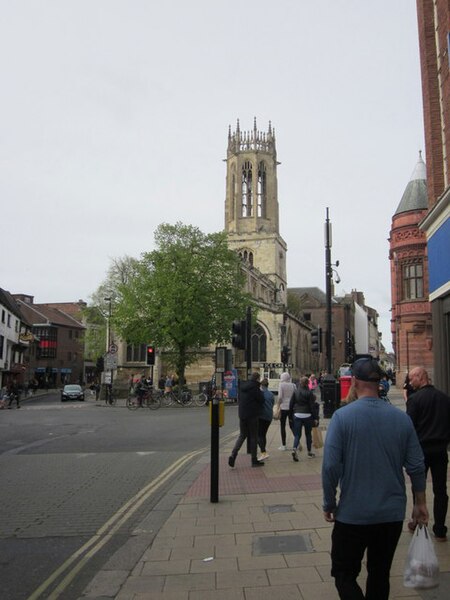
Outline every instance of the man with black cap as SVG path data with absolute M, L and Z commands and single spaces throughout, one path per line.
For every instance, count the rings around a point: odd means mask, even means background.
M 425 500 L 425 469 L 423 455 L 413 424 L 407 414 L 378 398 L 378 386 L 383 373 L 377 361 L 371 358 L 361 358 L 352 365 L 352 381 L 358 399 L 335 412 L 328 427 L 324 450 L 322 473 L 324 500 L 323 508 L 325 520 L 334 523 L 331 554 L 332 564 L 331 572 L 341 600 L 388 600 L 390 587 L 389 580 L 391 565 L 402 529 L 406 506 L 406 493 L 403 467 L 410 477 L 415 497 L 413 512 L 415 522 L 428 524 L 428 513 Z M 365 595 L 357 582 L 363 556 L 367 549 L 367 576 Z M 338 486 L 341 490 L 337 499 Z

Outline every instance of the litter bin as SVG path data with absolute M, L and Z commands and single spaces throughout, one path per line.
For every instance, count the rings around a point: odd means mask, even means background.
M 339 382 L 335 379 L 333 375 L 326 375 L 323 380 L 322 385 L 322 389 L 323 411 L 324 418 L 331 418 L 335 410 L 338 408 L 340 400 L 340 391 Z
M 351 381 L 352 377 L 350 376 L 342 376 L 339 378 L 340 386 L 340 396 L 343 401 L 347 396 L 351 385 Z

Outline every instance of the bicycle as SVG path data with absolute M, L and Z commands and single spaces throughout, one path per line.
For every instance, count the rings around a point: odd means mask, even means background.
M 148 389 L 140 398 L 134 394 L 130 394 L 127 399 L 126 405 L 129 410 L 134 410 L 145 407 L 154 410 L 161 408 L 161 399 L 160 394 Z
M 209 400 L 207 392 L 207 386 L 203 385 L 205 386 L 202 386 L 202 391 L 198 394 L 194 396 L 194 402 L 196 406 L 202 407 L 206 405 L 208 405 L 207 404 Z
M 183 407 L 192 405 L 194 399 L 190 390 L 182 390 L 181 392 L 172 390 L 163 393 L 162 404 L 167 407 L 177 404 Z

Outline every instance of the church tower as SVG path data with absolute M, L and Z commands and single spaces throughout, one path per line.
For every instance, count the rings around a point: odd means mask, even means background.
M 275 138 L 275 132 L 270 123 L 267 132 L 258 131 L 255 117 L 253 130 L 242 132 L 238 120 L 236 130 L 232 133 L 230 126 L 228 136 L 225 213 L 225 227 L 228 237 L 229 247 L 239 253 L 244 261 L 261 272 L 273 282 L 278 293 L 277 301 L 281 304 L 286 304 L 286 253 L 287 247 L 279 232 L 279 212 L 277 182 L 277 162 Z

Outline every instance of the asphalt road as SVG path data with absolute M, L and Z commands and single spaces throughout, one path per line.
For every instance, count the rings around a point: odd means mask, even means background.
M 122 406 L 108 407 L 88 396 L 85 402 L 60 403 L 59 396 L 53 395 L 24 401 L 20 410 L 0 410 L 0 566 L 1 598 L 7 600 L 33 600 L 43 598 L 75 599 L 103 564 L 131 539 L 141 539 L 147 545 L 173 509 L 181 487 L 189 484 L 182 478 L 202 451 L 209 451 L 211 434 L 208 408 L 178 406 L 151 411 L 146 408 L 131 412 Z M 219 431 L 221 439 L 235 432 L 238 426 L 236 406 L 226 408 L 225 426 Z M 133 543 L 134 551 L 139 551 L 139 544 Z

